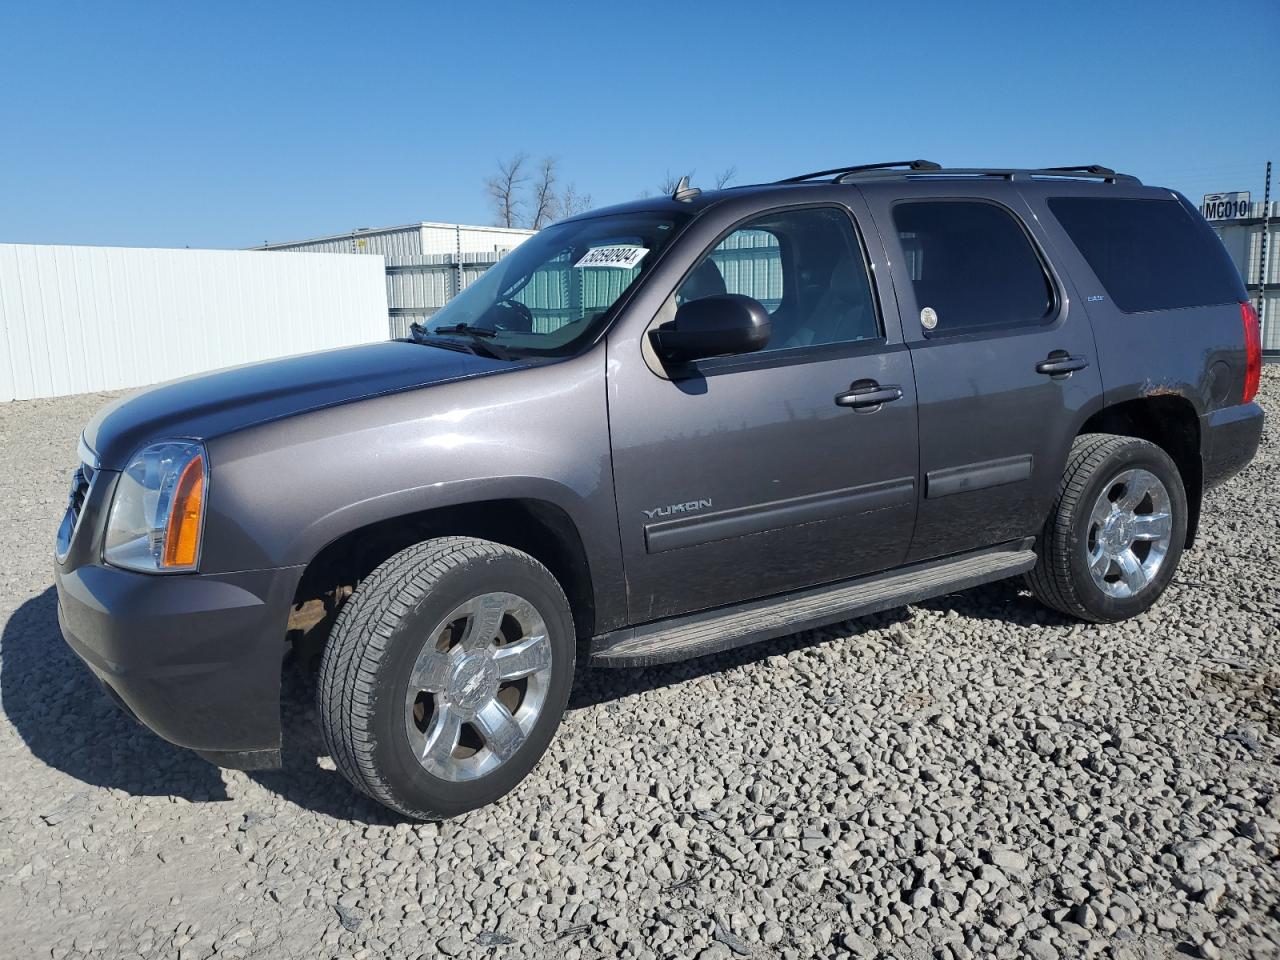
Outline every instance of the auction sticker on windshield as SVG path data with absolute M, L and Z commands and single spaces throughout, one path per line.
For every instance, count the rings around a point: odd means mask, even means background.
M 594 267 L 628 269 L 635 268 L 649 251 L 647 248 L 631 245 L 614 245 L 592 248 L 575 264 L 575 268 Z

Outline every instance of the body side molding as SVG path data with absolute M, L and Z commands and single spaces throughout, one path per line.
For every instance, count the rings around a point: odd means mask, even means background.
M 1032 475 L 1033 458 L 1031 453 L 930 471 L 926 475 L 926 497 L 932 499 L 1029 480 Z
M 849 515 L 912 504 L 915 496 L 915 480 L 909 476 L 860 486 L 708 513 L 702 513 L 646 524 L 645 529 L 646 552 L 650 554 Z

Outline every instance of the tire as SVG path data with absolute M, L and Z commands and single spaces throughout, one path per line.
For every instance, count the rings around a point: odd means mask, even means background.
M 511 791 L 533 768 L 547 748 L 563 715 L 574 676 L 576 639 L 570 607 L 555 577 L 531 556 L 504 545 L 471 538 L 453 537 L 424 541 L 389 558 L 361 583 L 341 610 L 322 659 L 317 698 L 323 737 L 337 768 L 361 792 L 410 818 L 428 820 L 452 817 L 493 802 Z M 527 668 L 537 671 L 513 680 L 500 676 Z
M 1038 561 L 1026 580 L 1036 599 L 1059 612 L 1090 622 L 1115 622 L 1135 616 L 1151 608 L 1172 579 L 1185 542 L 1188 510 L 1185 490 L 1177 466 L 1159 446 L 1136 438 L 1103 434 L 1083 434 L 1074 440 L 1056 497 L 1038 545 Z M 1159 515 L 1168 514 L 1167 545 L 1154 536 L 1166 526 Z M 1148 491 L 1136 508 L 1129 509 L 1126 501 L 1144 490 Z M 1125 557 L 1123 543 L 1133 535 L 1129 551 L 1133 556 Z

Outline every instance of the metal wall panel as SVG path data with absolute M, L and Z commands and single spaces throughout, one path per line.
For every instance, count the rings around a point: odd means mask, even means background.
M 419 224 L 405 226 L 353 231 L 349 233 L 310 240 L 277 244 L 269 244 L 257 249 L 286 252 L 338 253 L 369 254 L 387 256 L 413 256 L 422 254 L 422 234 Z
M 421 225 L 421 254 L 454 254 L 460 249 L 465 259 L 469 254 L 506 252 L 533 235 L 534 231 L 516 228 L 492 227 L 426 222 Z
M 1274 354 L 1280 353 L 1280 290 L 1267 289 L 1262 322 L 1262 347 L 1264 351 Z M 1256 308 L 1257 300 L 1257 295 L 1254 291 L 1252 297 Z
M 501 257 L 496 253 L 464 253 L 461 272 L 456 267 L 452 253 L 412 257 L 388 257 L 386 262 L 387 278 L 387 299 L 390 310 L 433 311 L 445 305 L 456 293 L 470 285 Z
M 226 366 L 387 338 L 387 314 L 383 261 L 380 257 L 320 255 L 277 257 L 250 251 L 118 248 L 0 244 L 0 400 L 25 399 L 141 386 Z
M 1222 240 L 1233 261 L 1247 283 L 1255 285 L 1258 281 L 1261 252 L 1262 224 L 1259 219 L 1255 222 L 1209 222 Z M 1280 241 L 1280 202 L 1273 202 L 1268 243 L 1268 257 L 1267 284 L 1280 284 L 1280 250 L 1277 246 Z M 1252 213 L 1255 218 L 1262 218 L 1264 205 L 1259 202 L 1252 205 Z
M 402 226 L 357 230 L 341 234 L 298 241 L 267 244 L 256 249 L 295 252 L 354 253 L 379 254 L 388 257 L 406 257 L 437 254 L 454 255 L 461 248 L 464 258 L 475 253 L 500 253 L 509 251 L 535 232 L 523 229 L 422 222 Z

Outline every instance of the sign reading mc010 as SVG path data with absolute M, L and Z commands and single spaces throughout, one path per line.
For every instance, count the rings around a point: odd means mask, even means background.
M 1201 211 L 1206 220 L 1227 220 L 1242 219 L 1248 217 L 1250 212 L 1250 191 L 1237 192 L 1205 194 L 1202 203 Z

